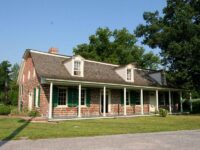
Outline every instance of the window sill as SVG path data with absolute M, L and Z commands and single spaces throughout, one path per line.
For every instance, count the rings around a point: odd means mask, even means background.
M 60 105 L 56 106 L 56 108 L 65 108 L 69 106 L 66 105 Z

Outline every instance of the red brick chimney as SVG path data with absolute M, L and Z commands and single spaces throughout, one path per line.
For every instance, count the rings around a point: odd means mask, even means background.
M 48 52 L 52 54 L 57 54 L 58 52 L 58 48 L 51 47 Z

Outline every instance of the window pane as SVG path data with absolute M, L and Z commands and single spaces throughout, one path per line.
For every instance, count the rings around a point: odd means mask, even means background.
M 81 67 L 81 62 L 79 61 L 75 61 L 74 64 L 74 75 L 81 75 L 81 70 L 80 65 Z
M 127 69 L 127 80 L 131 80 L 131 69 Z
M 58 105 L 66 105 L 66 89 L 59 89 L 58 98 Z
M 129 96 L 130 92 L 126 92 L 126 105 L 130 105 L 130 94 Z

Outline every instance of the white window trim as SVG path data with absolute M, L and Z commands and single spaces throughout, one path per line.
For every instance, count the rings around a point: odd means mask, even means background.
M 36 72 L 34 68 L 33 70 L 33 75 L 34 79 L 36 75 Z
M 24 84 L 25 79 L 25 75 L 23 74 L 22 81 Z
M 84 67 L 84 61 L 79 59 L 72 59 L 72 75 L 78 77 L 83 77 L 84 75 L 83 71 L 84 73 L 83 65 Z M 80 63 L 80 75 L 75 75 L 74 72 L 74 67 L 75 61 L 79 61 Z
M 126 81 L 129 82 L 134 82 L 134 69 L 132 68 L 127 68 L 125 69 L 126 71 Z M 130 69 L 131 71 L 131 80 L 128 80 L 128 76 L 127 71 L 128 70 Z
M 57 105 L 58 108 L 64 108 L 68 107 L 68 88 L 66 87 L 58 87 L 58 95 L 59 93 L 59 89 L 66 89 L 66 105 Z
M 36 91 L 36 96 L 35 94 L 36 98 L 35 96 L 36 99 L 35 104 L 36 102 L 35 106 L 38 108 L 39 107 L 38 102 L 39 90 L 37 86 Z

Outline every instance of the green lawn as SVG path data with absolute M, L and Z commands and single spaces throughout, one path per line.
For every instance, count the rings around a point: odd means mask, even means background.
M 25 138 L 34 139 L 45 138 L 68 137 L 90 136 L 103 135 L 120 134 L 135 133 L 154 132 L 165 131 L 188 130 L 196 129 L 200 129 L 200 115 L 193 116 L 168 116 L 167 118 L 157 117 L 159 116 L 145 117 L 126 118 L 110 119 L 101 119 L 91 120 L 69 121 L 65 121 L 57 123 L 30 123 L 26 121 L 20 119 L 8 118 L 0 118 L 0 139 L 8 140 L 13 139 Z

